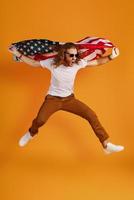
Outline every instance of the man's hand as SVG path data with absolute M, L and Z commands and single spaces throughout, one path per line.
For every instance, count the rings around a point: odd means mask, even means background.
M 115 58 L 119 55 L 119 49 L 117 47 L 113 47 L 112 52 L 111 56 L 110 54 L 109 57 L 111 60 Z
M 22 61 L 29 65 L 36 67 L 37 67 L 41 66 L 39 61 L 36 61 L 26 56 L 25 56 L 19 52 L 16 48 L 16 47 L 11 45 L 8 49 L 9 51 L 9 52 L 13 53 L 16 57 L 20 58 L 21 60 Z
M 19 57 L 21 54 L 16 48 L 15 46 L 11 46 L 8 48 L 9 52 L 13 53 L 15 56 Z

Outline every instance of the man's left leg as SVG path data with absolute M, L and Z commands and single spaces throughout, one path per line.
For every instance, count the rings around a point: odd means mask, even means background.
M 96 135 L 100 141 L 103 147 L 106 148 L 110 147 L 108 148 L 109 152 L 112 147 L 112 152 L 115 151 L 120 151 L 124 148 L 123 147 L 118 145 L 113 146 L 109 144 L 112 144 L 107 141 L 107 140 L 109 137 L 108 133 L 106 131 L 101 124 L 95 112 L 84 103 L 74 97 L 71 97 L 70 100 L 66 101 L 64 101 L 62 106 L 62 110 L 70 112 L 80 116 L 81 117 L 87 120 L 90 124 Z

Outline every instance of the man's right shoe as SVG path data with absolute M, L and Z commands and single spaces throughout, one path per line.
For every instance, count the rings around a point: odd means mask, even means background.
M 34 138 L 31 136 L 29 131 L 24 135 L 23 135 L 19 141 L 19 146 L 23 147 L 24 146 L 31 140 Z

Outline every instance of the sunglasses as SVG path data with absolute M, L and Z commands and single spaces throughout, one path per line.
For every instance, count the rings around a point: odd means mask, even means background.
M 67 54 L 71 57 L 75 57 L 73 56 L 78 57 L 79 56 L 78 52 L 77 54 L 73 54 L 66 52 L 65 53 Z

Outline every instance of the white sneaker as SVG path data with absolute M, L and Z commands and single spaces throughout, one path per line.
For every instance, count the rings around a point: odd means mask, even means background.
M 31 136 L 29 131 L 24 135 L 23 135 L 19 141 L 19 146 L 23 147 L 24 146 L 32 139 L 34 138 Z
M 109 142 L 107 143 L 107 147 L 103 149 L 106 154 L 109 154 L 114 152 L 118 152 L 124 150 L 124 147 L 120 145 L 116 145 Z

